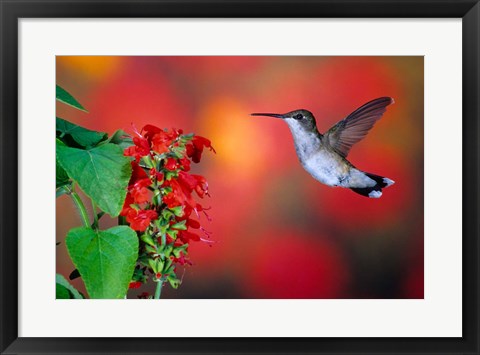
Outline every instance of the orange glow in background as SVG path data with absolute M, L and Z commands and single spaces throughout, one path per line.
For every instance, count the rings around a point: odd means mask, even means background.
M 216 242 L 210 247 L 205 243 L 193 243 L 189 250 L 194 265 L 186 268 L 182 284 L 177 291 L 166 285 L 161 298 L 423 298 L 423 126 L 423 57 L 117 57 L 59 56 L 57 60 L 57 83 L 73 95 L 90 113 L 84 113 L 57 103 L 57 116 L 90 129 L 112 133 L 118 128 L 133 134 L 132 123 L 140 130 L 146 123 L 165 128 L 175 127 L 209 138 L 218 154 L 204 152 L 201 164 L 192 164 L 192 173 L 204 175 L 209 182 L 211 198 L 203 199 L 202 205 L 212 207 L 208 212 L 213 221 L 201 221 Z M 397 184 L 384 190 L 381 199 L 369 199 L 343 188 L 331 188 L 316 181 L 302 168 L 296 156 L 290 131 L 285 123 L 278 119 L 249 116 L 253 112 L 271 112 L 282 113 L 301 108 L 314 112 L 321 133 L 368 101 L 381 96 L 392 96 L 395 101 L 366 137 L 352 148 L 348 158 L 359 169 L 393 179 Z M 74 268 L 66 251 L 64 240 L 68 229 L 82 224 L 71 201 L 65 195 L 57 199 L 57 240 L 62 242 L 57 248 L 57 271 L 67 277 Z M 148 286 L 128 291 L 131 298 L 144 291 L 154 292 Z M 72 284 L 85 294 L 83 282 L 78 278 Z M 100 227 L 106 228 L 116 222 L 104 217 Z

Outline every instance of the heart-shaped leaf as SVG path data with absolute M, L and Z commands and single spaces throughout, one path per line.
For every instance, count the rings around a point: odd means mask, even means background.
M 135 264 L 138 257 L 138 246 L 139 244 L 136 232 L 127 226 L 117 226 L 104 231 L 96 231 L 86 227 L 74 228 L 68 232 L 66 240 L 67 249 L 73 262 L 80 273 L 84 282 L 90 298 L 98 298 L 111 299 L 122 298 L 125 296 L 134 271 Z
M 88 112 L 72 95 L 62 88 L 60 86 L 56 85 L 56 99 L 59 101 L 78 109 L 85 112 Z
M 57 159 L 61 166 L 66 172 L 70 178 L 77 182 L 81 189 L 104 211 L 113 217 L 118 216 L 122 208 L 126 195 L 126 188 L 131 175 L 131 169 L 130 160 L 123 155 L 123 150 L 117 145 L 108 143 L 94 148 L 85 150 L 59 145 L 56 146 Z

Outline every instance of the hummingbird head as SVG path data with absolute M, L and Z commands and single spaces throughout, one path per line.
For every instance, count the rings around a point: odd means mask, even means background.
M 251 116 L 265 116 L 279 118 L 285 121 L 288 125 L 293 137 L 297 154 L 302 162 L 317 149 L 321 143 L 321 136 L 316 127 L 316 122 L 312 113 L 307 110 L 299 109 L 284 114 L 264 113 L 252 113 Z
M 251 116 L 265 116 L 279 118 L 284 120 L 289 126 L 292 131 L 302 131 L 309 132 L 316 131 L 316 123 L 315 119 L 313 115 L 310 111 L 302 109 L 298 109 L 284 114 L 264 113 L 252 113 Z

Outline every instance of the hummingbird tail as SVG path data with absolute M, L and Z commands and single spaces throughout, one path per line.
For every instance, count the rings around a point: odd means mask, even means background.
M 382 189 L 391 186 L 396 182 L 388 178 L 369 173 L 365 173 L 366 177 L 367 176 L 376 182 L 376 185 L 371 187 L 361 188 L 351 188 L 351 190 L 363 196 L 371 198 L 380 198 L 382 195 Z

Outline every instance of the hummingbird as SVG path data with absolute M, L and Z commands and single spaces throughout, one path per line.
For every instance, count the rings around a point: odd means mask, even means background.
M 388 178 L 365 172 L 357 168 L 346 159 L 351 147 L 365 137 L 369 131 L 385 112 L 387 106 L 394 103 L 393 97 L 382 97 L 373 100 L 358 108 L 345 118 L 337 123 L 323 134 L 318 131 L 314 115 L 309 110 L 299 109 L 284 114 L 266 113 L 252 113 L 251 116 L 265 116 L 279 118 L 285 121 L 289 127 L 293 137 L 296 153 L 303 168 L 315 179 L 328 186 L 348 188 L 361 195 L 371 198 L 381 198 L 383 189 L 394 184 L 394 181 Z

